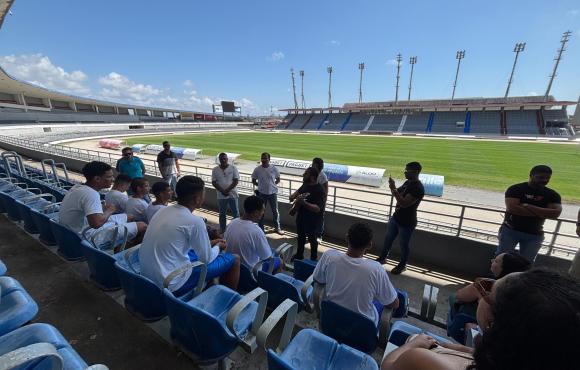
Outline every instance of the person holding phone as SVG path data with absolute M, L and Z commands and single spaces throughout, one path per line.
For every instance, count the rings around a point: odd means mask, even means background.
M 401 187 L 397 188 L 393 179 L 390 176 L 388 181 L 392 196 L 396 199 L 396 209 L 389 221 L 383 249 L 380 256 L 375 260 L 382 264 L 385 264 L 393 243 L 398 235 L 401 249 L 401 256 L 400 261 L 396 267 L 390 271 L 394 274 L 400 274 L 406 269 L 406 265 L 410 254 L 410 248 L 409 243 L 417 224 L 417 209 L 424 196 L 424 186 L 418 178 L 422 168 L 419 162 L 411 162 L 406 165 L 404 173 L 406 180 Z

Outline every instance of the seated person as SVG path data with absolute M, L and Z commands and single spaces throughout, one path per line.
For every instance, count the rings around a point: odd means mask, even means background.
M 172 197 L 172 191 L 171 187 L 166 181 L 160 181 L 153 184 L 151 191 L 155 195 L 155 200 L 153 203 L 149 204 L 146 210 L 146 216 L 147 222 L 150 222 L 156 212 L 161 209 L 167 206 Z
M 147 180 L 143 178 L 136 178 L 132 180 L 130 189 L 132 194 L 128 200 L 126 206 L 126 213 L 134 218 L 135 221 L 147 222 L 146 211 L 149 205 L 147 201 L 143 198 L 149 193 L 149 184 Z
M 162 288 L 165 278 L 174 271 L 197 259 L 207 265 L 207 281 L 220 276 L 221 283 L 235 290 L 238 284 L 240 269 L 240 261 L 239 256 L 225 252 L 226 244 L 224 240 L 213 241 L 217 243 L 212 247 L 203 218 L 192 213 L 204 203 L 204 182 L 201 178 L 193 176 L 184 176 L 178 181 L 176 186 L 177 204 L 171 205 L 159 210 L 149 225 L 140 248 L 141 273 Z M 198 280 L 198 274 L 188 270 L 176 277 L 170 282 L 168 287 L 177 297 L 194 290 Z
M 381 370 L 453 370 L 457 369 L 490 370 L 549 369 L 569 370 L 578 369 L 578 362 L 572 358 L 580 346 L 580 283 L 572 278 L 553 271 L 535 269 L 527 271 L 509 274 L 497 280 L 491 289 L 480 300 L 477 311 L 477 320 L 483 331 L 481 338 L 476 342 L 473 350 L 457 344 L 438 344 L 434 339 L 422 334 L 387 355 L 382 362 Z
M 495 280 L 514 272 L 520 272 L 525 271 L 531 268 L 531 263 L 524 257 L 518 253 L 511 251 L 506 253 L 502 253 L 492 259 L 490 269 L 496 279 L 477 278 L 475 282 L 457 291 L 456 293 L 449 296 L 450 309 L 455 313 L 463 313 L 475 317 L 477 306 L 477 302 L 482 295 L 478 292 L 486 287 L 481 286 L 489 286 L 488 290 Z
M 106 204 L 114 205 L 116 209 L 114 214 L 125 213 L 125 209 L 128 198 L 127 191 L 130 187 L 131 181 L 130 177 L 125 174 L 119 174 L 115 179 L 113 186 L 105 195 L 105 200 Z
M 129 240 L 133 239 L 140 233 L 144 232 L 147 226 L 144 222 L 128 222 L 128 216 L 125 214 L 114 214 L 116 206 L 108 204 L 102 205 L 99 192 L 100 190 L 109 188 L 113 181 L 113 174 L 111 166 L 102 162 L 94 161 L 87 164 L 83 167 L 82 172 L 86 180 L 86 184 L 78 184 L 72 187 L 65 196 L 61 204 L 59 214 L 59 223 L 68 227 L 82 236 L 83 233 L 86 229 L 85 236 L 90 239 L 97 230 L 107 228 L 111 228 L 116 225 L 123 225 L 127 227 Z M 95 242 L 99 243 L 105 242 L 108 235 L 102 235 L 103 238 Z M 119 238 L 125 233 L 120 232 Z M 111 235 L 113 235 L 113 229 L 111 229 Z
M 243 205 L 244 209 L 244 213 L 240 218 L 236 218 L 231 221 L 226 230 L 224 237 L 228 245 L 228 250 L 240 256 L 241 262 L 251 270 L 257 263 L 272 256 L 272 251 L 265 234 L 261 228 L 257 224 L 261 219 L 265 211 L 265 205 L 263 199 L 253 195 L 246 198 Z M 279 272 L 281 265 L 281 259 L 275 256 L 274 261 L 274 272 Z M 266 272 L 269 266 L 266 262 L 261 269 Z
M 363 257 L 364 253 L 372 247 L 373 233 L 371 228 L 365 223 L 355 223 L 349 229 L 347 234 L 348 250 L 344 253 L 334 250 L 328 250 L 322 256 L 314 271 L 313 276 L 315 283 L 325 284 L 325 298 L 350 310 L 364 315 L 374 321 L 377 327 L 384 307 L 396 309 L 399 304 L 396 291 L 390 281 L 387 273 L 380 263 Z

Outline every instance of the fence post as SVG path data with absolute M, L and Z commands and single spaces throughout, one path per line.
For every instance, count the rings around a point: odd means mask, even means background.
M 465 210 L 466 207 L 465 206 L 461 206 L 461 212 L 459 218 L 459 222 L 457 230 L 456 236 L 458 236 L 462 233 L 461 232 Z
M 390 196 L 389 212 L 388 217 L 389 215 L 389 220 L 392 214 L 392 210 L 394 198 L 392 194 Z
M 562 222 L 561 220 L 557 220 L 556 228 L 555 229 L 552 235 L 552 237 L 548 246 L 548 248 L 547 255 L 550 256 L 551 255 L 553 251 L 553 247 L 560 229 Z
M 337 188 L 335 185 L 333 188 L 333 212 L 336 212 L 336 198 Z

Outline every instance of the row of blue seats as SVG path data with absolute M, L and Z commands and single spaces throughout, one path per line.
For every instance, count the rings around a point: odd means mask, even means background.
M 97 369 L 106 370 L 106 366 L 98 365 L 89 367 L 57 329 L 50 325 L 42 323 L 27 324 L 38 314 L 38 305 L 17 280 L 7 276 L 3 276 L 7 271 L 5 264 L 0 260 L 0 369 L 26 370 L 62 369 L 73 370 Z

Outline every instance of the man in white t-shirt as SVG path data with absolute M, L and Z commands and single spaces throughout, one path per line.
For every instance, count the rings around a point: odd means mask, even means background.
M 270 154 L 265 152 L 261 154 L 261 165 L 255 168 L 252 174 L 252 183 L 258 187 L 256 195 L 264 200 L 265 204 L 269 204 L 271 209 L 276 233 L 283 235 L 283 233 L 281 229 L 277 201 L 277 197 L 278 189 L 277 185 L 280 181 L 280 172 L 275 166 L 270 164 Z M 264 229 L 263 216 L 259 223 L 260 229 Z
M 324 163 L 323 159 L 317 157 L 312 159 L 312 167 L 316 168 L 319 172 L 317 181 L 323 188 L 325 196 L 324 199 L 324 203 L 321 211 L 322 215 L 322 221 L 319 225 L 319 227 L 316 233 L 317 237 L 321 239 L 324 229 L 324 214 L 326 202 L 327 202 L 329 186 L 328 178 L 325 172 L 323 171 L 324 167 Z
M 127 214 L 121 214 L 113 215 L 115 211 L 115 206 L 107 204 L 103 207 L 100 197 L 99 191 L 110 187 L 113 181 L 113 174 L 111 166 L 102 162 L 94 161 L 85 165 L 82 170 L 83 174 L 86 179 L 86 184 L 78 184 L 71 188 L 64 198 L 61 204 L 59 214 L 59 223 L 68 227 L 79 234 L 90 238 L 99 230 L 112 228 L 110 233 L 101 233 L 99 238 L 96 242 L 100 244 L 107 241 L 114 233 L 113 227 L 116 225 L 122 225 L 127 227 L 129 240 L 135 238 L 137 234 L 146 231 L 147 225 L 142 222 L 128 222 Z M 120 229 L 119 238 L 124 234 Z
M 131 216 L 132 216 L 135 221 L 147 222 L 146 210 L 150 204 L 144 199 L 149 193 L 150 188 L 147 180 L 143 178 L 134 178 L 131 183 L 131 190 L 132 196 L 128 200 L 126 206 L 126 213 Z
M 263 216 L 265 209 L 265 205 L 262 199 L 256 196 L 249 196 L 244 202 L 244 214 L 239 218 L 232 220 L 224 234 L 224 238 L 227 242 L 229 251 L 240 256 L 241 263 L 251 269 L 260 261 L 264 261 L 273 255 L 272 250 L 264 233 L 259 227 L 257 223 Z M 280 271 L 281 262 L 280 258 L 274 257 L 274 272 Z M 266 262 L 263 267 L 263 271 L 267 271 L 268 264 Z
M 105 196 L 105 200 L 106 204 L 114 205 L 116 209 L 114 214 L 125 213 L 125 209 L 128 198 L 127 191 L 130 187 L 131 179 L 128 175 L 124 174 L 119 174 L 115 179 L 113 186 Z
M 220 153 L 218 157 L 220 164 L 212 169 L 212 184 L 217 191 L 217 195 L 219 214 L 219 221 L 221 232 L 224 233 L 226 229 L 226 215 L 228 207 L 231 211 L 234 219 L 235 219 L 240 217 L 239 212 L 237 187 L 239 179 L 239 174 L 237 169 L 235 166 L 228 164 L 228 157 L 226 153 Z
M 150 223 L 156 213 L 161 209 L 166 207 L 173 196 L 173 192 L 171 187 L 166 181 L 160 181 L 153 184 L 151 191 L 155 197 L 154 202 L 150 204 L 147 208 L 146 212 L 147 222 Z
M 399 304 L 396 291 L 390 281 L 387 273 L 382 266 L 377 262 L 363 257 L 364 253 L 372 247 L 373 231 L 366 223 L 355 223 L 349 229 L 347 234 L 348 250 L 344 253 L 332 249 L 325 252 L 314 270 L 313 277 L 316 283 L 325 284 L 325 298 L 352 311 L 360 313 L 374 321 L 377 326 L 384 307 L 396 309 Z
M 193 176 L 184 176 L 176 184 L 177 204 L 166 207 L 158 211 L 151 221 L 140 248 L 140 261 L 141 273 L 162 288 L 166 278 L 174 271 L 194 261 L 198 260 L 207 265 L 207 272 L 206 281 L 220 276 L 220 283 L 235 290 L 238 284 L 240 269 L 240 259 L 237 255 L 223 252 L 226 248 L 226 242 L 222 238 L 210 241 L 204 219 L 191 213 L 202 205 L 204 200 L 204 182 L 201 178 Z M 190 269 L 177 276 L 169 283 L 168 287 L 176 296 L 180 296 L 194 289 L 198 281 L 199 273 Z

